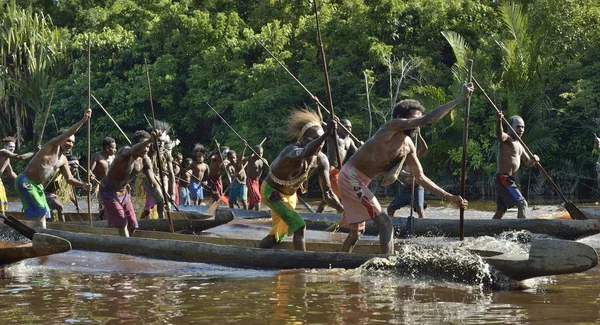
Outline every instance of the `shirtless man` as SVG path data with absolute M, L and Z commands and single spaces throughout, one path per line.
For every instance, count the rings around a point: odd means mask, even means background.
M 190 194 L 192 200 L 194 205 L 200 205 L 204 197 L 203 188 L 206 183 L 205 179 L 209 174 L 210 170 L 208 165 L 204 162 L 206 155 L 206 149 L 200 144 L 196 144 L 194 148 L 194 155 L 196 160 L 191 167 L 191 180 L 189 188 Z
M 179 199 L 181 205 L 190 205 L 192 204 L 190 192 L 189 188 L 192 180 L 192 166 L 193 162 L 191 158 L 186 158 L 183 163 L 182 167 L 179 174 Z M 202 191 L 202 188 L 199 189 Z
M 59 175 L 57 172 L 50 182 L 45 186 L 44 191 L 45 197 L 51 212 L 52 217 L 49 220 L 65 222 L 64 206 L 59 198 L 59 190 L 68 191 L 67 194 L 70 200 L 75 206 L 78 213 L 80 212 L 75 190 L 68 186 L 68 189 L 60 189 L 61 183 L 58 179 Z M 67 159 L 70 170 L 72 174 L 75 178 L 80 179 L 79 174 L 77 169 L 78 165 L 78 159 L 75 155 L 65 155 Z M 52 214 L 56 211 L 56 217 Z
M 210 159 L 210 163 L 208 171 L 209 184 L 211 191 L 212 202 L 218 201 L 222 197 L 223 191 L 223 186 L 222 175 L 225 171 L 226 166 L 230 163 L 226 160 L 221 160 L 223 155 L 223 159 L 227 154 L 230 148 L 223 146 L 225 147 L 221 147 L 221 153 L 216 149 L 211 155 Z M 227 175 L 228 179 L 229 177 L 228 173 Z
M 594 150 L 600 150 L 600 139 L 594 132 Z M 600 178 L 600 156 L 599 156 L 595 166 L 595 169 L 597 173 L 598 177 L 599 180 Z
M 497 159 L 498 171 L 494 178 L 494 184 L 496 191 L 496 211 L 492 219 L 501 219 L 509 207 L 516 205 L 518 209 L 517 218 L 527 218 L 527 202 L 519 190 L 515 183 L 514 176 L 519 169 L 521 160 L 526 163 L 527 166 L 532 167 L 539 161 L 539 157 L 535 155 L 531 158 L 524 149 L 516 136 L 520 137 L 524 134 L 525 125 L 523 119 L 519 116 L 511 116 L 508 121 L 516 133 L 516 135 L 511 130 L 508 134 L 504 132 L 502 123 L 503 117 L 503 113 L 498 111 L 496 115 L 497 119 L 496 128 L 496 135 L 499 142 L 498 154 Z
M 247 179 L 246 184 L 248 191 L 249 204 L 248 209 L 258 211 L 260 210 L 261 199 L 259 182 L 263 173 L 268 173 L 269 169 L 268 161 L 262 156 L 264 151 L 262 145 L 256 145 L 254 148 L 255 153 L 243 159 L 247 161 Z
M 148 155 L 153 140 L 152 136 L 160 136 L 160 131 L 153 132 L 151 136 L 147 131 L 136 131 L 133 137 L 134 146 L 124 146 L 118 151 L 106 176 L 102 179 L 99 193 L 99 197 L 105 208 L 105 212 L 109 227 L 118 228 L 121 236 L 127 237 L 134 232 L 138 225 L 130 195 L 126 187 L 129 182 L 134 179 L 136 175 L 142 172 L 155 188 L 159 188 L 155 178 L 152 161 Z
M 424 109 L 417 100 L 403 100 L 395 106 L 392 115 L 392 119 L 385 124 L 349 159 L 340 172 L 338 183 L 341 193 L 341 199 L 345 209 L 344 216 L 339 225 L 350 228 L 350 232 L 343 244 L 341 250 L 345 252 L 351 252 L 359 238 L 364 233 L 365 221 L 371 219 L 378 225 L 381 251 L 385 254 L 392 254 L 394 250 L 393 226 L 389 215 L 383 211 L 379 203 L 368 187 L 369 183 L 378 176 L 389 171 L 406 157 L 405 161 L 413 175 L 416 182 L 431 192 L 449 201 L 458 206 L 467 206 L 467 201 L 460 197 L 451 194 L 442 189 L 424 175 L 421 165 L 417 156 L 414 144 L 411 138 L 417 127 L 434 123 L 441 119 L 457 105 L 466 99 L 472 93 L 472 85 L 463 85 L 461 95 L 457 98 L 448 103 L 444 104 L 423 116 Z
M 245 145 L 241 155 L 241 159 L 238 160 L 235 150 L 230 150 L 227 154 L 228 159 L 230 163 L 228 167 L 229 169 L 229 175 L 232 175 L 232 181 L 229 192 L 229 207 L 233 208 L 235 203 L 237 205 L 237 199 L 240 198 L 242 202 L 242 206 L 244 210 L 248 209 L 247 195 L 246 178 L 245 165 L 243 161 L 244 154 L 245 154 L 246 147 Z
M 173 156 L 173 170 L 175 177 L 174 192 L 173 194 L 175 205 L 179 205 L 180 204 L 179 193 L 179 182 L 177 179 L 182 171 L 183 167 L 182 168 L 183 160 L 183 155 L 179 152 L 174 155 Z
M 95 179 L 99 181 L 103 179 L 106 175 L 112 162 L 114 159 L 116 151 L 116 144 L 115 139 L 109 137 L 105 137 L 102 142 L 102 150 L 93 154 L 91 157 L 91 164 L 90 169 L 92 170 L 92 174 Z M 103 221 L 104 212 L 104 208 L 99 200 L 99 219 Z M 96 191 L 98 191 L 98 187 L 96 187 Z
M 304 220 L 295 210 L 297 197 L 296 192 L 308 178 L 312 169 L 320 167 L 319 178 L 323 193 L 332 193 L 330 189 L 323 188 L 327 184 L 323 178 L 328 174 L 329 166 L 326 156 L 320 152 L 327 137 L 335 132 L 335 121 L 330 121 L 327 125 L 326 132 L 323 131 L 320 119 L 316 113 L 308 110 L 296 110 L 291 113 L 286 134 L 300 142 L 288 146 L 281 151 L 279 155 L 272 163 L 270 172 L 261 187 L 261 194 L 266 205 L 271 209 L 272 227 L 268 235 L 261 240 L 258 247 L 265 248 L 270 248 L 284 239 L 286 235 L 293 234 L 293 243 L 296 250 L 306 250 L 304 237 L 306 226 Z M 332 206 L 337 206 L 338 210 L 343 210 L 339 202 L 327 202 Z M 329 201 L 332 197 L 328 196 L 323 198 Z
M 26 168 L 17 178 L 15 185 L 21 199 L 24 209 L 26 218 L 34 219 L 34 226 L 46 228 L 46 218 L 50 218 L 50 210 L 44 195 L 43 183 L 48 178 L 59 168 L 67 183 L 75 187 L 83 188 L 87 191 L 91 191 L 91 184 L 82 182 L 75 179 L 71 174 L 65 154 L 70 152 L 75 142 L 75 134 L 79 129 L 91 116 L 91 109 L 87 109 L 84 114 L 82 119 L 69 129 L 64 131 L 44 145 L 33 157 Z
M 4 212 L 8 210 L 8 203 L 5 188 L 2 181 L 1 177 L 4 173 L 4 171 L 7 171 L 9 177 L 13 180 L 17 178 L 17 175 L 12 168 L 10 161 L 10 159 L 21 160 L 25 160 L 31 158 L 36 152 L 31 152 L 23 154 L 16 154 L 14 153 L 16 146 L 16 138 L 12 137 L 6 137 L 2 139 L 3 147 L 0 151 L 0 213 L 4 214 Z
M 343 119 L 339 122 L 346 128 L 339 128 L 338 131 L 337 144 L 341 159 L 343 164 L 347 157 L 352 156 L 357 150 L 357 146 L 350 136 L 348 132 L 351 132 L 352 128 L 351 122 L 347 119 Z M 339 197 L 340 193 L 337 182 L 340 169 L 338 165 L 336 152 L 333 137 L 327 138 L 327 155 L 330 164 L 329 175 L 332 190 L 335 195 Z M 317 213 L 323 212 L 326 205 L 325 201 L 322 201 L 317 209 Z M 359 145 L 363 144 L 361 141 Z

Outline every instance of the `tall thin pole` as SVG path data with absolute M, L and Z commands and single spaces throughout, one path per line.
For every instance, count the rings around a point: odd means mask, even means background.
M 461 166 L 461 173 L 460 194 L 463 199 L 466 197 L 466 173 L 467 163 L 466 165 L 467 157 L 468 135 L 469 119 L 470 111 L 471 95 L 466 100 L 466 105 L 464 113 L 464 121 L 463 142 L 463 146 Z M 464 213 L 465 209 L 462 205 L 460 208 L 460 240 L 463 241 L 464 239 Z M 468 60 L 468 83 L 472 83 L 472 72 L 473 60 Z
M 53 89 L 51 95 L 48 107 L 46 112 L 39 139 L 38 144 L 40 147 L 43 141 L 43 138 L 47 122 L 51 108 L 53 98 L 55 89 Z
M 91 183 L 91 129 L 91 119 L 88 119 L 87 122 L 87 174 L 87 184 Z M 88 33 L 88 99 L 87 108 L 91 108 L 91 46 L 90 37 Z M 93 222 L 91 210 L 91 192 L 87 190 L 87 199 L 88 215 L 91 227 L 93 226 Z
M 318 39 L 320 50 L 323 68 L 326 87 L 327 93 L 330 118 L 333 121 L 335 121 L 335 117 L 329 78 L 326 58 L 322 39 L 321 34 L 318 15 L 317 0 L 314 0 L 314 8 L 316 23 Z M 342 169 L 342 158 L 339 149 L 339 145 L 337 132 L 334 132 L 333 137 L 335 145 L 334 149 L 336 154 L 338 169 Z
M 160 152 L 157 139 L 154 136 L 154 144 L 156 149 L 156 153 L 157 163 L 159 175 L 159 185 L 161 188 L 161 192 L 163 196 L 163 199 L 166 203 L 168 198 L 163 179 L 163 168 L 162 168 Z M 146 59 L 144 59 L 145 68 L 147 77 L 147 81 L 149 93 L 149 97 L 150 103 L 153 122 L 153 126 L 155 130 L 157 129 L 152 97 L 150 78 Z M 167 216 L 169 224 L 170 232 L 174 234 L 174 230 L 173 223 L 171 217 L 169 205 L 170 204 L 165 204 L 165 209 Z
M 125 133 L 117 123 L 112 117 L 109 113 L 97 99 L 93 94 L 91 96 L 104 112 L 108 117 L 114 124 L 122 134 L 129 144 L 131 144 L 131 142 L 130 140 Z

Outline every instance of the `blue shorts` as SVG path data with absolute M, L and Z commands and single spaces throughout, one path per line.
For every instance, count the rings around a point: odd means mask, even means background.
M 516 205 L 517 202 L 521 202 L 526 201 L 525 199 L 519 190 L 513 177 L 506 174 L 497 173 L 494 178 L 494 184 L 496 191 L 496 202 L 498 206 L 505 206 L 506 208 L 510 208 Z
M 191 181 L 189 187 L 190 195 L 191 199 L 198 199 L 203 200 L 204 198 L 203 191 L 203 187 L 201 182 L 197 182 Z
M 405 187 L 403 186 L 393 199 L 389 206 L 392 210 L 397 210 L 405 206 L 410 205 L 412 200 L 411 187 Z M 422 186 L 415 186 L 415 200 L 413 208 L 415 212 L 418 206 L 422 210 L 424 207 L 424 190 Z
M 247 201 L 247 188 L 246 184 L 239 183 L 236 179 L 231 185 L 229 193 L 229 200 L 232 204 L 236 202 L 239 197 L 243 200 L 241 201 Z

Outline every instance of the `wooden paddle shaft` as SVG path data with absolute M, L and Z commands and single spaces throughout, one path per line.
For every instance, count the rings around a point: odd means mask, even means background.
M 90 170 L 91 162 L 91 116 L 87 121 L 87 170 L 88 168 L 87 177 L 87 184 L 91 184 L 91 168 Z M 91 108 L 91 47 L 90 36 L 88 33 L 88 99 L 87 108 Z M 93 226 L 93 222 L 91 210 L 91 191 L 87 191 L 87 200 L 88 214 L 90 225 Z
M 51 93 L 51 97 L 50 98 L 48 107 L 46 112 L 39 139 L 38 145 L 41 146 L 42 142 L 43 142 L 43 138 L 47 122 L 51 108 L 52 103 L 55 90 L 54 88 Z
M 462 154 L 461 169 L 461 183 L 460 194 L 463 199 L 466 197 L 466 174 L 467 164 L 468 142 L 468 135 L 469 121 L 470 111 L 471 95 L 466 100 L 466 104 L 464 114 L 463 146 Z M 460 240 L 463 241 L 464 239 L 464 213 L 465 209 L 462 205 L 460 208 Z M 468 65 L 468 82 L 470 83 L 472 80 L 472 74 L 473 60 L 469 59 L 467 63 Z
M 131 141 L 130 140 L 114 119 L 112 117 L 109 113 L 98 100 L 92 93 L 91 96 L 95 101 L 101 108 L 107 116 L 114 124 L 117 128 L 122 134 L 130 145 L 131 145 Z
M 540 163 L 536 162 L 535 164 L 536 166 L 544 176 L 557 193 L 565 203 L 569 201 L 567 199 L 557 185 L 552 179 Z M 534 155 L 529 148 L 521 138 L 512 127 L 508 121 L 503 116 L 504 123 L 508 125 L 508 126 L 522 146 L 523 146 L 528 155 L 532 158 Z M 477 87 L 481 91 L 488 102 L 497 112 L 501 112 L 495 104 L 487 94 L 482 87 L 478 82 L 476 78 L 473 77 L 473 80 Z

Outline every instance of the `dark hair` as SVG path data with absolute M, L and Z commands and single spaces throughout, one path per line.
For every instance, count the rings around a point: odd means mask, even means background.
M 190 158 L 186 158 L 184 161 L 184 166 L 188 166 L 192 164 L 193 162 L 194 161 Z
M 232 156 L 237 153 L 234 151 L 236 150 L 229 149 L 231 150 L 228 150 L 226 154 L 228 158 L 229 157 Z M 222 148 L 224 148 L 223 146 Z
M 178 152 L 174 155 L 174 156 L 182 160 L 183 160 L 183 156 L 182 153 Z
M 202 144 L 198 143 L 196 143 L 193 150 L 193 155 L 196 156 L 197 154 L 197 152 L 203 152 L 201 153 L 206 154 L 206 149 Z
M 407 99 L 399 102 L 393 109 L 392 118 L 406 118 L 411 111 L 419 111 L 423 113 L 425 109 L 420 103 L 419 101 L 412 99 Z
M 133 138 L 134 143 L 139 143 L 143 141 L 151 138 L 151 135 L 147 132 L 143 130 L 139 130 L 134 133 Z
M 104 149 L 110 146 L 111 144 L 116 143 L 115 139 L 111 137 L 105 137 L 102 142 L 102 148 Z
M 259 150 L 263 149 L 262 145 L 255 145 L 254 148 L 255 151 L 259 151 Z

